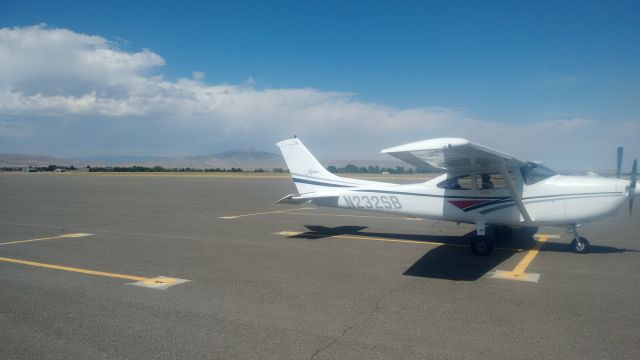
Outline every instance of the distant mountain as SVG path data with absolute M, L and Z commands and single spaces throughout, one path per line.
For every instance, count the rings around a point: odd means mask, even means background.
M 67 166 L 74 166 L 78 167 L 86 164 L 85 162 L 46 156 L 21 154 L 0 154 L 0 167 L 45 167 L 50 165 Z
M 320 160 L 321 163 L 326 167 L 333 165 L 339 168 L 344 167 L 348 165 L 355 165 L 359 167 L 364 166 L 378 166 L 382 168 L 395 168 L 398 166 L 404 167 L 406 169 L 413 168 L 413 166 L 390 157 L 386 159 L 374 160 L 340 160 L 336 159 L 330 160 Z
M 0 167 L 26 167 L 30 166 L 37 167 L 52 165 L 67 166 L 84 166 L 88 165 L 94 167 L 132 166 L 136 165 L 148 167 L 160 166 L 166 168 L 187 168 L 200 169 L 223 168 L 228 169 L 234 167 L 248 170 L 261 168 L 265 169 L 286 168 L 286 165 L 281 155 L 273 153 L 251 149 L 236 149 L 213 154 L 183 157 L 132 156 L 126 155 L 99 155 L 82 157 L 71 159 L 66 159 L 47 156 L 16 154 L 0 154 Z M 410 167 L 410 166 L 394 159 L 383 159 L 379 160 L 320 160 L 325 167 L 332 165 L 338 167 L 344 167 L 349 164 L 360 166 L 376 166 L 394 168 L 398 166 Z
M 120 155 L 97 155 L 93 156 L 89 156 L 81 157 L 71 159 L 79 162 L 84 163 L 96 165 L 101 164 L 108 165 L 112 164 L 131 163 L 140 163 L 165 159 L 167 159 L 163 157 L 151 156 L 142 156 Z
M 0 167 L 38 167 L 51 165 L 68 166 L 84 166 L 88 165 L 94 167 L 131 166 L 135 165 L 149 167 L 160 166 L 167 168 L 191 168 L 198 169 L 221 168 L 229 168 L 258 169 L 285 168 L 286 166 L 281 156 L 276 154 L 262 151 L 256 151 L 252 149 L 245 150 L 232 150 L 214 154 L 184 157 L 129 156 L 125 155 L 99 155 L 67 159 L 46 156 L 21 154 L 0 154 Z
M 286 167 L 283 158 L 279 155 L 272 153 L 261 151 L 256 151 L 252 149 L 247 150 L 234 150 L 226 151 L 221 153 L 183 158 L 182 160 L 191 162 L 197 164 L 203 164 L 208 167 L 214 168 L 219 167 L 233 167 L 256 168 L 282 168 Z

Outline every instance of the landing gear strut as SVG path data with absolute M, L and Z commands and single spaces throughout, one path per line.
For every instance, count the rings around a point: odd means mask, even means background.
M 473 254 L 483 256 L 489 255 L 492 251 L 494 246 L 494 240 L 490 237 L 486 236 L 486 224 L 483 222 L 477 222 L 476 225 L 476 237 L 472 238 L 470 244 L 471 249 Z
M 583 237 L 580 237 L 577 229 L 583 224 L 574 224 L 567 232 L 573 232 L 574 238 L 571 243 L 572 249 L 575 253 L 579 253 L 583 254 L 588 252 L 590 244 L 589 244 L 588 240 Z

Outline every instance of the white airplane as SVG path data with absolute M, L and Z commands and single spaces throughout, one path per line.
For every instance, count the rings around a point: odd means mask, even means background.
M 619 179 L 622 151 L 618 148 L 618 179 L 578 176 L 563 176 L 540 164 L 522 160 L 502 152 L 458 138 L 442 138 L 420 141 L 381 150 L 416 167 L 447 172 L 429 181 L 413 184 L 397 184 L 340 177 L 331 173 L 322 166 L 297 137 L 276 143 L 280 149 L 299 193 L 285 196 L 276 203 L 293 204 L 310 203 L 321 206 L 389 213 L 413 217 L 435 219 L 476 225 L 476 235 L 469 246 L 475 255 L 489 255 L 494 247 L 494 239 L 505 240 L 511 237 L 513 227 L 566 226 L 575 235 L 571 246 L 576 253 L 586 253 L 590 243 L 578 234 L 578 229 L 582 224 L 615 214 L 628 199 L 631 213 L 634 197 L 640 193 L 636 188 L 637 164 L 634 160 L 630 181 Z M 487 236 L 487 225 L 493 225 L 494 236 Z

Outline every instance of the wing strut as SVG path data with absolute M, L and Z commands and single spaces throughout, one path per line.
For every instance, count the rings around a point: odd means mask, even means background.
M 523 217 L 527 223 L 532 223 L 532 220 L 527 211 L 518 192 L 509 175 L 505 163 L 503 159 L 500 163 L 500 172 L 513 198 Z

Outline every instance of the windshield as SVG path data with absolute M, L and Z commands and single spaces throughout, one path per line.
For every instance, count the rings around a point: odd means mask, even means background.
M 528 162 L 525 166 L 521 167 L 521 171 L 525 184 L 529 185 L 534 184 L 557 174 L 556 172 L 542 165 Z

